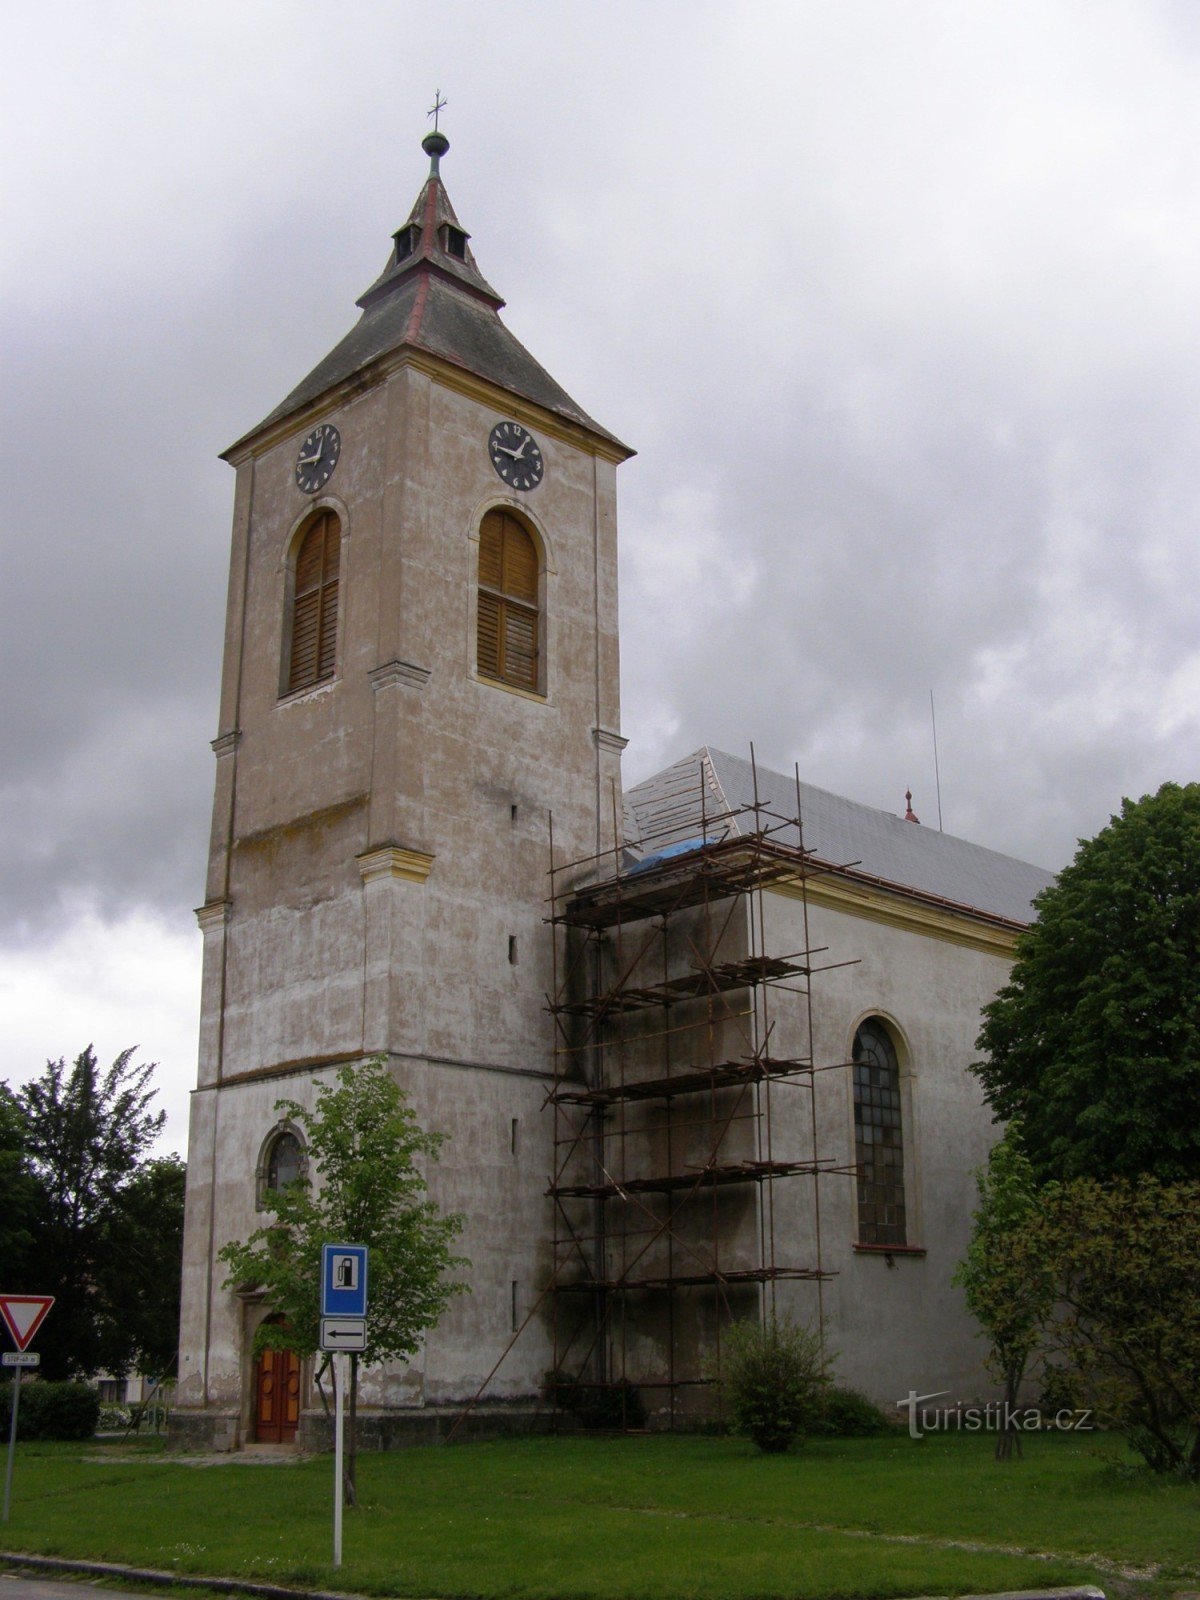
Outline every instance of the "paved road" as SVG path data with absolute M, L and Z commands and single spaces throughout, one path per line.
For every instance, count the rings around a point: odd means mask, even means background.
M 81 1590 L 88 1586 L 113 1600 L 147 1600 L 145 1590 L 136 1594 L 101 1585 L 98 1580 L 65 1581 L 15 1575 L 0 1571 L 0 1600 L 82 1600 Z

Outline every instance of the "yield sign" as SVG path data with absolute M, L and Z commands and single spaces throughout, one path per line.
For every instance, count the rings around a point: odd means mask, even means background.
M 54 1297 L 30 1295 L 0 1295 L 0 1313 L 19 1351 L 25 1350 L 54 1302 Z

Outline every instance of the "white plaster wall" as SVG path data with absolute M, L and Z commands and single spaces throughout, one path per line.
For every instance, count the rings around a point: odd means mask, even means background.
M 821 1293 L 839 1379 L 888 1404 L 909 1392 L 947 1389 L 958 1399 L 993 1392 L 982 1366 L 983 1347 L 951 1277 L 966 1248 L 975 1198 L 974 1170 L 984 1161 L 997 1132 L 970 1068 L 983 1007 L 1008 976 L 1007 958 L 969 943 L 970 925 L 963 923 L 964 942 L 819 905 L 810 909 L 811 944 L 829 947 L 813 963 L 856 962 L 813 977 L 814 1060 L 820 1065 L 849 1061 L 856 1025 L 871 1014 L 885 1019 L 897 1045 L 904 1093 L 905 1181 L 909 1244 L 925 1254 L 883 1253 L 858 1250 L 854 1177 L 834 1175 L 820 1180 L 821 1261 L 835 1275 Z M 854 1161 L 853 1083 L 845 1067 L 816 1075 L 817 1155 L 849 1167 Z M 798 1177 L 776 1185 L 776 1237 L 816 1261 L 814 1185 Z M 813 1134 L 806 1090 L 772 1088 L 776 1155 L 790 1147 L 811 1151 Z M 798 900 L 768 895 L 768 927 L 793 950 L 802 946 L 802 909 Z M 815 1286 L 798 1285 L 781 1292 L 781 1304 L 811 1316 L 819 1304 Z M 804 1025 L 797 1006 L 791 1025 L 800 1033 Z
M 549 1275 L 547 1178 L 552 1166 L 551 1124 L 539 1114 L 552 1066 L 550 945 L 544 927 L 551 811 L 558 860 L 590 855 L 611 836 L 620 755 L 595 730 L 619 730 L 614 464 L 524 411 L 547 458 L 542 486 L 524 498 L 505 491 L 487 458 L 487 432 L 509 410 L 406 366 L 324 414 L 342 433 L 342 456 L 327 491 L 310 503 L 294 486 L 295 453 L 312 415 L 239 466 L 207 905 L 201 1076 L 194 1105 L 185 1252 L 181 1401 L 235 1414 L 249 1427 L 249 1337 L 263 1312 L 226 1290 L 216 1252 L 255 1227 L 255 1165 L 281 1093 L 306 1102 L 313 1074 L 377 1051 L 388 1055 L 424 1126 L 450 1135 L 442 1160 L 429 1174 L 434 1198 L 466 1216 L 472 1295 L 458 1298 L 421 1359 L 403 1373 L 366 1374 L 365 1403 L 444 1403 L 469 1398 L 486 1378 L 511 1335 L 513 1284 L 522 1319 Z M 545 693 L 535 698 L 477 680 L 473 668 L 478 521 L 492 504 L 515 504 L 544 541 Z M 313 504 L 333 508 L 342 524 L 337 677 L 305 694 L 280 698 L 288 553 Z M 548 1364 L 547 1319 L 540 1314 L 487 1389 L 493 1398 L 535 1394 Z M 364 882 L 357 858 L 386 846 L 415 854 L 429 866 L 424 882 L 389 876 Z

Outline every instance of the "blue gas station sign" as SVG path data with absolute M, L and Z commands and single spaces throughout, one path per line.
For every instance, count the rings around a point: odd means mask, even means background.
M 367 1314 L 368 1246 L 352 1244 L 327 1244 L 322 1247 L 321 1294 L 321 1316 L 362 1318 Z

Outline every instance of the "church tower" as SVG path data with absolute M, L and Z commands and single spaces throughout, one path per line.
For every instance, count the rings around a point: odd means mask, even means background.
M 560 863 L 610 848 L 620 786 L 615 469 L 632 452 L 581 410 L 508 331 L 439 175 L 449 141 L 438 131 L 423 140 L 431 171 L 379 277 L 360 298 L 358 324 L 269 416 L 224 453 L 237 473 L 207 893 L 199 1072 L 191 1117 L 177 1432 L 207 1447 L 295 1437 L 311 1400 L 311 1372 L 298 1366 L 264 1375 L 251 1358 L 252 1335 L 271 1307 L 226 1288 L 218 1250 L 261 1225 L 263 1192 L 304 1164 L 303 1144 L 274 1108 L 280 1097 L 309 1101 L 314 1080 L 373 1055 L 385 1055 L 423 1125 L 451 1136 L 430 1179 L 434 1199 L 466 1214 L 471 1295 L 459 1297 L 412 1366 L 367 1377 L 363 1398 L 381 1421 L 473 1396 L 548 1276 L 551 1131 L 541 1109 L 552 1074 L 550 947 L 544 926 L 550 812 Z M 533 1325 L 488 1392 L 499 1401 L 533 1396 L 549 1364 L 549 1347 Z

